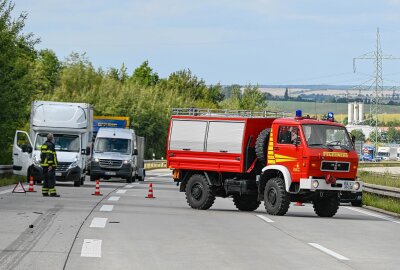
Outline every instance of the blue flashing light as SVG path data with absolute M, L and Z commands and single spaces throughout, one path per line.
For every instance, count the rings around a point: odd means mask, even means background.
M 328 120 L 333 121 L 334 121 L 334 113 L 332 112 L 328 112 L 327 117 Z
M 295 113 L 296 117 L 297 118 L 301 118 L 302 116 L 302 111 L 300 110 L 296 110 L 296 115 Z

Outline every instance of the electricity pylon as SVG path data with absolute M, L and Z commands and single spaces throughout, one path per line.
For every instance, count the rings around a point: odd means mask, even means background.
M 380 39 L 380 35 L 379 28 L 377 28 L 376 43 L 376 50 L 362 55 L 358 57 L 353 58 L 353 71 L 356 72 L 356 60 L 374 60 L 374 70 L 375 68 L 374 77 L 374 85 L 372 98 L 370 106 L 370 114 L 372 119 L 375 120 L 375 151 L 377 151 L 378 137 L 378 116 L 381 112 L 381 108 L 382 100 L 384 96 L 382 69 L 383 60 L 399 60 L 400 57 L 396 57 L 391 55 L 383 55 L 381 47 Z

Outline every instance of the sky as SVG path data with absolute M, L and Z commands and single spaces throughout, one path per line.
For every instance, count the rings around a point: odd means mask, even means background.
M 354 85 L 370 82 L 370 75 L 374 73 L 373 60 L 356 60 L 357 72 L 353 73 L 353 58 L 375 50 L 377 30 L 379 26 L 383 53 L 400 57 L 400 0 L 292 0 L 288 1 L 268 0 L 105 0 L 15 0 L 15 16 L 23 11 L 29 13 L 24 32 L 31 32 L 41 40 L 36 49 L 50 49 L 55 51 L 60 60 L 64 60 L 71 52 L 85 53 L 95 67 L 106 69 L 113 67 L 120 68 L 123 62 L 130 73 L 147 59 L 154 71 L 164 78 L 173 72 L 184 69 L 190 69 L 194 75 L 205 80 L 206 84 L 254 84 L 265 85 L 288 84 L 321 84 Z M 400 60 L 384 60 L 383 65 L 384 85 L 400 85 Z

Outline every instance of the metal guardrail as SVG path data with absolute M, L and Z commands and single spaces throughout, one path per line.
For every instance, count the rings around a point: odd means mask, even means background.
M 369 193 L 386 196 L 389 197 L 400 199 L 400 188 L 389 187 L 385 186 L 370 184 L 364 183 L 364 191 Z
M 165 160 L 144 160 L 144 165 L 145 169 L 156 168 L 166 168 L 166 165 L 167 161 Z
M 11 165 L 0 165 L 0 174 L 12 174 L 13 172 L 13 166 Z

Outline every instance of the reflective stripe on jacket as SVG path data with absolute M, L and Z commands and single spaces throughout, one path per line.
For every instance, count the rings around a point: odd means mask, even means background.
M 57 157 L 55 149 L 55 145 L 50 141 L 46 141 L 41 147 L 41 156 L 40 154 L 41 160 L 41 166 L 46 167 L 50 166 L 57 167 L 58 164 Z

